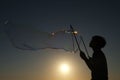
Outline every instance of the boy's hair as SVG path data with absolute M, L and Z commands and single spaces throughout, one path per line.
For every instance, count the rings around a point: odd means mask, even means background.
M 106 40 L 104 39 L 105 38 L 97 35 L 96 35 L 92 37 L 92 39 L 95 43 L 96 41 L 96 46 L 100 48 L 103 48 L 106 44 Z

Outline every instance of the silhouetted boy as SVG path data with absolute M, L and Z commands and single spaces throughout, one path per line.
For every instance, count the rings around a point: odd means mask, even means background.
M 104 38 L 100 36 L 96 36 L 98 35 L 94 36 L 93 36 L 91 41 L 89 45 L 93 50 L 93 54 L 92 57 L 89 58 L 89 59 L 85 56 L 84 52 L 81 51 L 80 53 L 80 57 L 84 60 L 91 71 L 91 73 L 92 79 L 90 80 L 108 80 L 108 74 L 107 63 L 106 58 L 104 54 L 101 49 L 102 48 L 106 45 L 106 42 Z

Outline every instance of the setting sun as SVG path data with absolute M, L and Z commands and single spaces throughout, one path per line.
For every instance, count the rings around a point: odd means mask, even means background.
M 69 65 L 67 64 L 61 64 L 60 67 L 60 71 L 63 73 L 68 73 L 70 69 Z

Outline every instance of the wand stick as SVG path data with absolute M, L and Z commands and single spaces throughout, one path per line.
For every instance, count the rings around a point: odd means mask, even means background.
M 89 53 L 88 55 L 88 50 L 87 49 L 84 41 L 81 35 L 80 38 L 83 43 L 85 50 L 87 54 L 88 58 L 90 58 Z
M 70 28 L 73 33 L 73 35 L 74 37 L 79 50 L 80 51 L 81 51 L 80 46 L 78 42 L 78 40 L 74 32 L 74 30 L 71 24 L 70 27 Z M 83 39 L 81 35 L 80 38 L 82 41 L 84 46 L 87 53 L 88 58 L 90 58 L 90 56 L 89 55 L 86 47 Z
M 70 27 L 70 28 L 72 32 L 74 37 L 79 50 L 80 51 L 81 51 L 77 38 L 74 32 L 74 30 L 71 24 Z

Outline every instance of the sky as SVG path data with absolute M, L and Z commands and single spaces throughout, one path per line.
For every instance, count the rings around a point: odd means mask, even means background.
M 4 27 L 2 24 L 4 20 L 5 19 L 9 19 L 7 20 L 11 22 L 18 25 L 22 24 L 26 25 L 25 27 L 29 29 L 29 25 L 34 25 L 30 28 L 33 29 L 37 29 L 41 31 L 51 32 L 52 31 L 57 31 L 62 29 L 66 29 L 70 24 L 81 34 L 84 39 L 86 45 L 89 52 L 90 56 L 92 55 L 92 50 L 88 46 L 92 36 L 96 35 L 100 35 L 106 38 L 107 44 L 105 48 L 103 50 L 106 56 L 108 65 L 109 76 L 109 80 L 120 80 L 120 75 L 119 77 L 120 71 L 120 62 L 119 64 L 120 58 L 119 59 L 120 53 L 120 44 L 120 36 L 119 38 L 120 30 L 120 6 L 120 2 L 115 0 L 94 0 L 96 1 L 90 0 L 68 0 L 70 1 L 64 0 L 41 0 L 37 1 L 33 0 L 1 0 L 0 3 L 0 66 L 0 80 L 62 80 L 90 80 L 91 76 L 90 71 L 84 62 L 79 56 L 79 53 L 74 54 L 63 50 L 49 50 L 49 49 L 33 51 L 29 50 L 21 50 L 14 47 L 8 37 L 5 33 L 4 31 Z M 64 74 L 60 72 L 59 71 L 59 66 L 64 63 L 69 65 L 70 69 L 69 74 Z M 56 44 L 66 44 L 66 42 L 61 39 L 61 40 L 56 41 Z M 38 42 L 40 43 L 36 42 L 38 45 L 41 45 L 42 41 Z M 45 34 L 40 34 L 40 33 L 35 36 L 43 35 Z M 34 40 L 34 37 L 31 37 L 31 40 Z M 24 35 L 19 34 L 21 35 L 20 37 Z M 84 48 L 81 49 L 84 51 Z

